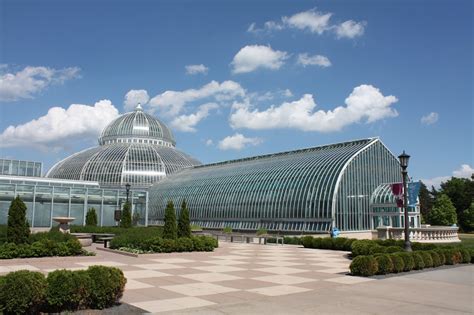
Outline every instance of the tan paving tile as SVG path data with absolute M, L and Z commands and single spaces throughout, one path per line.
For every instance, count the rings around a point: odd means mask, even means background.
M 234 260 L 220 259 L 214 259 L 216 260 L 212 260 L 202 261 L 205 263 L 219 265 L 238 265 L 247 264 L 248 262 Z
M 170 276 L 170 274 L 153 270 L 133 270 L 131 271 L 124 271 L 124 274 L 127 279 L 137 279 L 161 277 Z
M 200 283 L 185 284 L 179 285 L 165 286 L 161 286 L 161 288 L 182 294 L 188 296 L 199 296 L 225 293 L 234 291 L 238 291 L 238 289 L 223 286 L 211 283 L 200 282 Z
M 213 260 L 214 258 L 221 259 L 229 260 L 238 259 L 236 260 L 243 259 L 249 259 L 252 257 L 248 257 L 239 255 L 218 255 L 216 256 L 212 256 Z
M 312 290 L 310 289 L 300 287 L 285 285 L 280 285 L 278 286 L 274 286 L 262 288 L 252 289 L 246 291 L 248 291 L 268 296 L 279 296 L 293 294 L 310 291 Z
M 138 264 L 132 265 L 135 267 L 152 270 L 162 270 L 173 269 L 177 269 L 186 268 L 183 266 L 173 264 L 161 263 L 157 263 L 155 264 Z
M 13 271 L 25 270 L 34 271 L 40 271 L 40 269 L 34 266 L 27 264 L 22 264 L 20 265 L 12 265 L 8 266 L 8 270 L 9 268 L 10 272 Z
M 181 310 L 199 307 L 214 305 L 216 303 L 199 298 L 193 297 L 182 297 L 184 298 L 179 298 L 163 300 L 146 301 L 144 302 L 131 303 L 131 305 L 135 306 L 144 310 L 151 313 L 156 313 L 160 312 Z
M 156 259 L 149 259 L 152 261 L 160 263 L 176 264 L 179 263 L 191 263 L 197 261 L 195 260 L 188 259 L 182 258 L 158 258 Z
M 271 266 L 282 267 L 294 266 L 301 265 L 305 265 L 305 263 L 300 261 L 301 262 L 283 261 L 278 260 L 280 261 L 262 260 L 264 261 L 258 260 L 257 262 L 258 264 Z
M 146 283 L 140 282 L 136 280 L 131 279 L 127 279 L 127 281 L 125 287 L 126 290 L 142 289 L 147 288 L 154 288 L 154 286 Z
M 193 280 L 203 282 L 214 282 L 225 281 L 243 279 L 242 277 L 220 273 L 209 272 L 207 273 L 189 274 L 180 276 L 182 277 Z
M 287 285 L 298 284 L 307 282 L 311 282 L 318 281 L 317 279 L 314 279 L 296 276 L 287 275 L 283 275 L 277 274 L 279 275 L 273 275 L 260 277 L 252 278 L 255 280 L 263 281 L 268 282 Z
M 334 274 L 349 273 L 349 268 L 331 268 L 327 269 L 320 269 L 314 270 L 317 272 L 323 273 Z
M 221 265 L 216 265 L 214 266 L 196 267 L 192 267 L 192 268 L 205 271 L 212 272 L 226 272 L 239 271 L 246 270 L 238 267 Z
M 292 274 L 296 273 L 307 272 L 308 270 L 294 268 L 288 267 L 271 267 L 267 268 L 263 268 L 257 269 L 256 270 L 270 273 L 281 274 Z
M 88 266 L 97 265 L 113 267 L 121 266 L 125 266 L 127 264 L 123 263 L 114 261 L 102 261 L 98 260 L 100 261 L 93 261 L 81 262 L 77 262 L 76 264 L 84 266 Z
M 333 278 L 329 279 L 325 279 L 324 281 L 328 281 L 343 284 L 356 284 L 365 282 L 374 281 L 375 279 L 366 278 L 351 276 L 344 276 L 342 277 Z

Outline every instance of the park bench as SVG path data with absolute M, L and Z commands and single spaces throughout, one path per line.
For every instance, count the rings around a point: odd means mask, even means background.
M 112 239 L 113 240 L 114 237 L 112 236 L 105 236 L 107 237 L 102 237 L 98 238 L 98 241 L 102 241 L 104 245 L 104 248 L 107 248 L 108 241 L 109 243 Z

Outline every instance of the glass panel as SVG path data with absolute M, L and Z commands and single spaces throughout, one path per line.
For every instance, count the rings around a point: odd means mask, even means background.
M 49 227 L 51 222 L 51 207 L 52 191 L 52 187 L 44 187 L 36 186 L 35 206 L 35 210 L 34 227 Z

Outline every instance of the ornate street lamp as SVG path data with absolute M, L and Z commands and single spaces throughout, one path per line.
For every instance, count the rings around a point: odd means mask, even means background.
M 409 219 L 408 212 L 407 189 L 407 169 L 410 156 L 403 151 L 403 153 L 402 154 L 398 156 L 400 163 L 400 164 L 402 171 L 403 193 L 403 199 L 404 215 L 405 247 L 405 251 L 412 251 L 409 236 Z
M 129 194 L 131 186 L 128 182 L 125 186 L 126 190 L 126 201 L 128 204 L 129 200 Z

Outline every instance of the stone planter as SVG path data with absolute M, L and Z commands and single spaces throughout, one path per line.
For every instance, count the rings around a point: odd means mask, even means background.
M 71 235 L 73 235 L 77 238 L 80 243 L 82 247 L 86 247 L 91 246 L 92 242 L 92 235 L 88 233 L 71 233 Z

